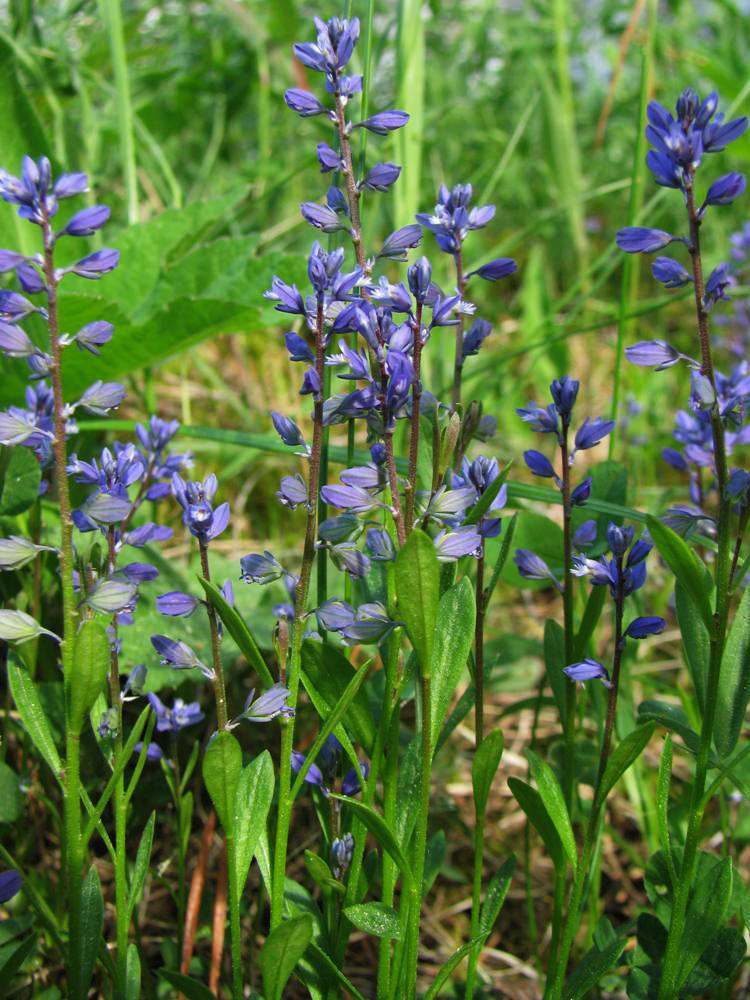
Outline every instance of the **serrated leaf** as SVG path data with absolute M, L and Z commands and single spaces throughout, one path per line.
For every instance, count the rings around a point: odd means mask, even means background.
M 437 618 L 432 645 L 431 690 L 432 715 L 431 724 L 431 747 L 435 747 L 452 699 L 464 671 L 473 642 L 476 610 L 473 588 L 467 577 L 463 578 L 446 591 L 440 599 L 437 610 Z
M 218 587 L 211 582 L 199 577 L 199 581 L 208 599 L 229 633 L 252 668 L 259 674 L 265 685 L 272 687 L 275 682 L 249 629 L 240 615 L 225 599 Z
M 647 524 L 649 532 L 659 553 L 671 569 L 677 581 L 683 586 L 710 635 L 714 632 L 713 614 L 704 581 L 703 567 L 685 541 L 668 526 L 653 516 L 647 515 Z
M 58 781 L 62 783 L 62 763 L 36 689 L 25 668 L 21 667 L 15 654 L 11 653 L 8 665 L 8 674 L 10 690 L 22 721 L 34 745 L 53 772 Z
M 357 904 L 344 908 L 344 914 L 356 928 L 379 938 L 400 940 L 402 930 L 398 913 L 391 907 L 379 902 L 369 902 L 362 904 Z
M 229 836 L 233 833 L 235 800 L 242 770 L 242 752 L 238 742 L 232 734 L 226 731 L 220 731 L 206 750 L 203 760 L 203 779 L 224 830 Z
M 726 759 L 737 745 L 750 698 L 750 588 L 745 588 L 729 632 L 723 653 L 713 734 L 714 743 L 719 754 Z
M 425 532 L 417 529 L 412 532 L 399 552 L 395 562 L 395 582 L 399 617 L 405 624 L 422 669 L 429 671 L 432 657 L 432 649 L 437 619 L 440 590 L 440 568 L 433 542 Z
M 264 943 L 259 955 L 259 962 L 261 969 L 266 1000 L 281 1000 L 285 986 L 312 939 L 313 921 L 307 914 L 284 921 L 272 930 Z
M 547 812 L 558 833 L 563 849 L 575 874 L 578 863 L 578 854 L 572 826 L 561 787 L 553 770 L 540 756 L 531 750 L 527 750 L 527 756 L 530 763 L 531 773 L 537 785 L 542 801 Z

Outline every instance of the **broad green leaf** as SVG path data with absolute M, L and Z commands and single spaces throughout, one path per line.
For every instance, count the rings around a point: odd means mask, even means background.
M 681 987 L 709 943 L 718 931 L 726 916 L 732 895 L 732 861 L 728 856 L 707 871 L 697 882 L 693 889 L 686 916 L 680 947 L 676 979 L 676 985 Z
M 136 907 L 139 903 L 148 870 L 152 848 L 156 815 L 153 810 L 143 830 L 137 852 L 128 900 L 128 917 L 131 919 Z
M 713 996 L 722 984 L 733 977 L 746 955 L 746 944 L 742 932 L 735 927 L 721 927 L 689 974 L 682 988 L 683 994 L 693 996 Z
M 41 468 L 32 450 L 24 447 L 16 447 L 12 449 L 3 449 L 0 481 L 0 516 L 13 516 L 24 512 L 36 501 L 41 477 Z M 7 454 L 7 464 L 4 460 Z
M 24 807 L 24 797 L 21 791 L 19 777 L 4 761 L 0 761 L 0 823 L 13 823 L 22 815 Z
M 284 989 L 298 962 L 302 957 L 312 938 L 313 928 L 313 921 L 307 914 L 284 921 L 271 931 L 265 941 L 259 955 L 259 962 L 261 969 L 266 1000 L 281 1000 Z
M 582 1000 L 589 995 L 591 991 L 606 973 L 616 965 L 626 946 L 628 940 L 624 937 L 616 937 L 600 949 L 596 944 L 584 955 L 564 984 L 562 996 L 562 1000 Z
M 31 954 L 36 946 L 38 939 L 37 934 L 33 934 L 16 947 L 12 949 L 4 949 L 5 958 L 0 963 L 0 983 L 4 984 L 4 988 L 7 988 L 9 993 L 11 981 L 26 960 Z
M 560 836 L 546 809 L 541 796 L 537 790 L 518 778 L 510 777 L 507 782 L 512 793 L 542 840 L 558 874 L 565 869 L 565 854 Z
M 83 622 L 75 638 L 73 660 L 71 676 L 66 678 L 71 727 L 75 732 L 80 733 L 85 718 L 106 685 L 110 667 L 111 652 L 109 639 L 103 625 L 94 619 Z
M 472 780 L 474 795 L 475 812 L 477 816 L 483 816 L 485 812 L 489 793 L 503 753 L 504 743 L 504 735 L 502 729 L 494 729 L 486 735 L 475 752 L 472 764 Z
M 383 818 L 370 807 L 356 800 L 342 795 L 332 794 L 332 797 L 346 804 L 374 837 L 383 849 L 389 854 L 400 870 L 406 889 L 412 888 L 414 879 L 410 864 L 401 848 L 395 835 L 388 826 Z
M 684 587 L 709 634 L 714 632 L 713 615 L 708 594 L 706 590 L 703 568 L 692 551 L 681 537 L 669 527 L 655 517 L 648 515 L 647 520 L 648 529 L 657 549 L 669 566 L 678 582 Z
M 548 814 L 558 833 L 563 848 L 574 873 L 577 869 L 578 859 L 578 854 L 572 826 L 561 788 L 553 770 L 541 757 L 532 750 L 528 750 L 527 754 L 530 764 L 531 773 L 537 785 L 541 799 Z
M 555 619 L 546 619 L 544 633 L 544 660 L 546 676 L 554 698 L 560 718 L 564 720 L 566 716 L 566 684 L 570 683 L 563 671 L 565 666 L 570 665 L 565 663 L 565 634 L 561 625 Z M 599 591 L 605 588 L 592 588 Z
M 237 787 L 234 805 L 234 829 L 237 884 L 242 888 L 246 880 L 254 852 L 265 826 L 273 797 L 275 781 L 273 765 L 269 752 L 265 749 L 261 754 L 243 768 Z
M 84 995 L 88 995 L 88 991 L 95 967 L 97 954 L 102 936 L 104 913 L 104 905 L 99 877 L 96 866 L 92 864 L 84 880 L 81 897 L 81 953 L 80 982 Z
M 380 902 L 369 902 L 367 903 L 354 905 L 344 908 L 343 913 L 357 929 L 379 938 L 400 939 L 402 932 L 399 915 L 392 907 Z
M 325 894 L 330 894 L 332 889 L 343 895 L 346 890 L 345 884 L 334 878 L 333 873 L 329 865 L 323 858 L 311 851 L 305 849 L 304 856 L 305 866 L 313 879 Z
M 361 680 L 361 676 L 342 652 L 328 643 L 305 640 L 302 647 L 302 666 L 306 681 L 309 680 L 328 706 L 327 711 L 318 710 L 324 719 L 337 708 L 349 688 L 350 697 L 353 691 L 349 687 L 354 679 Z M 375 725 L 371 708 L 365 692 L 356 685 L 353 694 L 341 724 L 356 742 L 360 743 L 367 753 L 371 753 L 375 737 Z
M 475 946 L 482 943 L 483 935 L 479 935 L 465 944 L 460 948 L 442 965 L 437 974 L 430 987 L 424 996 L 424 1000 L 435 1000 L 440 996 L 440 992 L 451 974 L 464 958 L 473 950 Z
M 242 771 L 242 753 L 239 743 L 233 735 L 225 730 L 218 733 L 205 751 L 202 769 L 204 782 L 222 826 L 227 834 L 233 834 L 235 801 Z
M 489 935 L 500 913 L 510 886 L 516 864 L 516 857 L 513 853 L 492 877 L 487 887 L 480 917 L 480 930 L 484 940 Z
M 199 581 L 207 597 L 229 633 L 232 637 L 252 668 L 257 672 L 265 684 L 270 688 L 275 682 L 251 633 L 239 613 L 226 601 L 218 587 L 211 582 L 199 577 Z
M 25 669 L 20 666 L 16 655 L 11 652 L 8 664 L 8 675 L 10 689 L 22 722 L 35 746 L 51 769 L 57 780 L 62 783 L 62 763 L 34 684 Z
M 125 1000 L 140 1000 L 141 994 L 141 973 L 140 960 L 137 947 L 134 942 L 130 942 L 127 949 L 126 960 L 125 989 Z
M 157 970 L 157 974 L 177 990 L 188 1000 L 216 1000 L 215 994 L 201 982 L 185 975 L 168 969 L 163 968 Z
M 399 617 L 405 624 L 422 670 L 430 673 L 432 658 L 432 650 L 437 619 L 440 588 L 440 568 L 433 542 L 425 532 L 415 528 L 399 552 L 395 564 L 395 582 Z
M 746 587 L 732 623 L 723 652 L 713 736 L 715 745 L 720 755 L 725 758 L 729 756 L 737 745 L 750 698 L 750 588 Z
M 655 722 L 649 722 L 631 731 L 615 748 L 608 760 L 595 800 L 595 807 L 602 808 L 610 791 L 617 782 L 644 750 L 652 736 L 655 728 Z
M 678 583 L 675 588 L 675 601 L 677 617 L 686 661 L 693 683 L 701 713 L 704 709 L 710 654 L 710 641 L 708 632 L 700 617 L 695 613 L 693 603 L 684 587 Z M 713 586 L 708 573 L 705 573 L 710 591 Z
M 431 746 L 434 748 L 447 715 L 450 704 L 464 671 L 473 642 L 476 610 L 473 588 L 468 578 L 464 577 L 447 590 L 440 599 L 437 611 L 437 618 L 432 645 L 431 688 Z
M 425 855 L 421 892 L 421 897 L 423 901 L 432 887 L 437 876 L 444 864 L 447 842 L 444 830 L 439 830 L 427 840 Z

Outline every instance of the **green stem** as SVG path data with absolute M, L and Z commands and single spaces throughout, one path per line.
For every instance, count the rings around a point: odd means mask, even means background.
M 658 999 L 668 1000 L 677 995 L 680 947 L 686 919 L 687 904 L 697 864 L 702 821 L 705 804 L 703 800 L 718 699 L 720 675 L 729 613 L 730 541 L 731 504 L 728 499 L 726 489 L 728 474 L 724 429 L 715 406 L 711 418 L 717 485 L 719 497 L 717 551 L 715 567 L 716 599 L 710 647 L 707 687 L 696 766 L 690 801 L 688 827 L 679 878 L 675 891 Z M 704 287 L 699 235 L 700 220 L 697 215 L 692 184 L 688 183 L 686 194 L 687 209 L 690 226 L 690 251 L 693 269 L 695 302 L 702 362 L 701 373 L 716 387 L 708 326 L 708 315 L 703 303 Z
M 244 995 L 241 945 L 242 941 L 240 917 L 240 888 L 237 877 L 237 867 L 235 837 L 233 833 L 226 835 L 226 844 L 228 876 L 230 907 L 230 933 L 232 945 L 232 991 L 234 1000 L 242 1000 Z
M 406 987 L 410 996 L 416 994 L 420 932 L 420 905 L 426 850 L 430 794 L 430 785 L 432 754 L 431 733 L 431 678 L 429 665 L 423 665 L 420 680 L 421 702 L 421 738 L 420 795 L 413 859 L 413 873 L 414 887 L 412 891 L 410 905 L 411 915 L 407 945 L 407 970 Z
M 484 812 L 475 809 L 474 852 L 474 863 L 472 893 L 471 926 L 470 936 L 472 940 L 479 935 L 480 925 L 481 900 L 483 865 L 485 818 Z M 476 969 L 481 951 L 480 945 L 476 945 L 472 950 L 468 960 L 465 996 L 466 1000 L 473 1000 Z
M 219 731 L 226 729 L 228 720 L 225 685 L 220 650 L 220 645 L 217 614 L 210 601 L 207 605 L 212 655 L 213 679 L 214 692 L 217 714 L 217 727 Z M 199 539 L 199 548 L 202 574 L 204 579 L 210 582 L 211 579 L 207 544 Z
M 410 423 L 410 437 L 408 467 L 408 476 L 405 501 L 405 513 L 404 518 L 406 535 L 410 533 L 413 525 L 416 494 L 417 469 L 420 431 L 420 410 L 422 390 L 422 385 L 420 377 L 421 369 L 422 339 L 422 323 L 423 303 L 417 303 L 415 320 L 413 328 L 413 364 L 415 377 L 412 389 L 412 411 Z
M 130 224 L 138 223 L 138 193 L 132 109 L 127 60 L 127 50 L 122 21 L 122 13 L 119 0 L 100 0 L 109 35 L 110 49 L 115 86 L 118 133 L 120 140 L 120 150 L 127 201 L 127 217 Z
M 455 349 L 451 412 L 455 412 L 461 404 L 461 395 L 463 364 L 463 349 L 464 313 L 459 312 L 455 335 Z M 463 266 L 462 251 L 460 247 L 454 257 L 455 263 L 457 292 L 463 298 L 466 284 L 463 273 Z

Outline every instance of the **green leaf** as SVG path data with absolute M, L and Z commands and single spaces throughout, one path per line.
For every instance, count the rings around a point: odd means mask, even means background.
M 307 915 L 302 915 L 283 922 L 270 932 L 264 943 L 259 955 L 259 962 L 261 969 L 266 1000 L 281 1000 L 284 988 L 295 968 L 311 941 L 313 929 L 312 919 Z
M 354 905 L 344 908 L 343 913 L 356 928 L 375 937 L 389 939 L 400 939 L 402 932 L 399 915 L 392 907 L 380 902 L 370 902 Z
M 657 824 L 660 846 L 668 865 L 670 876 L 673 886 L 676 882 L 676 874 L 672 857 L 669 826 L 669 794 L 672 772 L 672 763 L 673 755 L 671 734 L 667 732 L 660 760 L 660 764 L 657 783 L 656 803 L 657 807 Z
M 495 873 L 488 884 L 480 916 L 480 929 L 484 941 L 489 935 L 500 913 L 509 889 L 516 865 L 516 857 L 513 853 Z
M 502 729 L 494 729 L 486 735 L 475 752 L 472 764 L 472 780 L 474 795 L 475 812 L 477 816 L 483 816 L 486 810 L 486 805 L 493 781 L 502 757 L 504 746 L 504 735 Z
M 34 684 L 25 669 L 20 666 L 16 654 L 10 653 L 8 665 L 8 674 L 10 690 L 22 721 L 34 745 L 51 769 L 57 780 L 62 783 L 62 763 Z
M 737 745 L 750 698 L 750 588 L 745 588 L 730 629 L 723 652 L 713 736 L 715 746 L 722 757 L 727 758 Z
M 552 768 L 537 754 L 533 750 L 528 750 L 527 754 L 530 764 L 531 773 L 537 785 L 542 801 L 547 812 L 558 833 L 564 851 L 575 874 L 578 863 L 578 854 L 571 822 L 560 785 Z
M 399 618 L 404 621 L 411 641 L 417 654 L 422 670 L 429 672 L 432 659 L 432 648 L 437 619 L 440 588 L 440 568 L 433 542 L 425 532 L 415 529 L 399 552 L 395 564 L 395 582 Z
M 87 995 L 95 967 L 97 954 L 102 936 L 104 912 L 104 905 L 99 877 L 96 866 L 92 864 L 83 883 L 81 898 L 81 955 L 80 978 L 83 994 Z
M 220 731 L 209 745 L 204 755 L 202 769 L 204 782 L 225 832 L 231 836 L 233 832 L 235 803 L 242 770 L 242 753 L 239 743 L 233 735 L 226 731 Z
M 435 747 L 440 731 L 447 716 L 450 704 L 464 671 L 473 642 L 476 610 L 473 588 L 468 578 L 464 577 L 445 592 L 439 602 L 434 637 L 432 644 L 431 689 L 432 716 L 431 721 L 431 747 Z
M 655 722 L 648 722 L 629 733 L 616 747 L 610 756 L 595 798 L 595 808 L 602 808 L 610 791 L 617 782 L 644 750 L 652 736 L 655 728 Z
M 314 941 L 311 941 L 306 953 L 306 957 L 310 963 L 318 972 L 324 980 L 332 979 L 339 982 L 350 995 L 353 1000 L 365 1000 L 364 996 L 357 989 L 347 978 L 330 957 L 317 946 Z
M 394 819 L 394 828 L 400 843 L 406 851 L 416 822 L 419 807 L 420 785 L 419 779 L 420 775 L 421 743 L 420 737 L 417 733 L 410 741 L 405 751 L 400 757 L 397 784 L 396 809 Z
M 273 765 L 269 752 L 265 749 L 261 754 L 243 768 L 238 782 L 234 805 L 234 823 L 236 870 L 237 885 L 243 888 L 255 850 L 265 826 L 273 797 L 275 782 Z
M 199 581 L 207 597 L 229 633 L 252 668 L 259 674 L 265 685 L 271 687 L 275 682 L 249 629 L 235 608 L 228 604 L 218 587 L 211 582 L 199 577 Z
M 302 666 L 306 689 L 308 679 L 328 707 L 323 711 L 315 704 L 324 719 L 339 706 L 353 680 L 361 681 L 362 677 L 343 654 L 329 643 L 304 640 L 302 648 Z M 352 699 L 345 714 L 345 722 L 339 725 L 345 728 L 354 740 L 362 745 L 367 753 L 371 753 L 375 738 L 375 725 L 371 708 L 365 692 L 355 685 L 353 696 L 350 688 L 349 693 Z M 335 732 L 339 729 L 338 723 Z
M 430 987 L 424 996 L 424 1000 L 436 1000 L 440 995 L 440 991 L 453 971 L 460 963 L 473 949 L 478 944 L 482 943 L 483 936 L 479 935 L 465 944 L 454 953 L 440 968 Z
M 638 722 L 655 721 L 660 725 L 680 736 L 688 750 L 694 754 L 698 753 L 700 742 L 700 737 L 690 725 L 687 715 L 677 706 L 657 700 L 646 700 L 638 705 Z M 710 767 L 719 767 L 720 763 L 715 754 L 711 753 L 709 757 Z
M 153 841 L 155 822 L 155 810 L 150 816 L 142 833 L 136 857 L 128 900 L 128 919 L 130 920 L 140 899 L 148 870 Z
M 32 450 L 24 447 L 16 447 L 9 451 L 5 448 L 3 458 L 9 457 L 7 463 L 3 460 L 1 465 L 2 471 L 0 478 L 0 516 L 14 516 L 26 511 L 36 501 L 41 477 L 41 468 Z
M 313 879 L 320 887 L 327 896 L 333 890 L 343 895 L 346 890 L 345 884 L 334 878 L 331 868 L 323 858 L 311 851 L 305 849 L 304 856 L 305 866 Z
M 70 717 L 70 725 L 73 731 L 80 734 L 85 718 L 106 685 L 110 667 L 111 652 L 109 639 L 103 625 L 94 620 L 83 621 L 75 638 L 72 672 L 66 679 Z
M 693 683 L 701 713 L 704 709 L 710 654 L 710 640 L 708 631 L 698 615 L 694 612 L 694 605 L 685 588 L 679 582 L 675 588 L 675 596 L 676 612 L 686 661 Z M 709 593 L 714 589 L 708 573 L 706 572 Z
M 700 564 L 692 551 L 681 537 L 669 527 L 651 515 L 647 515 L 647 527 L 657 549 L 669 566 L 678 582 L 684 587 L 709 634 L 714 631 L 713 615 L 704 579 L 704 567 Z
M 583 1000 L 607 972 L 616 965 L 626 946 L 628 940 L 624 937 L 616 937 L 601 948 L 595 945 L 586 953 L 564 984 L 562 996 L 562 1000 Z
M 358 801 L 339 794 L 332 793 L 332 798 L 339 800 L 348 806 L 381 846 L 392 858 L 401 872 L 406 889 L 410 889 L 414 884 L 414 878 L 411 867 L 394 834 L 388 826 L 383 818 L 370 807 Z
M 439 830 L 428 839 L 426 846 L 421 893 L 422 900 L 424 900 L 432 887 L 437 876 L 444 864 L 447 844 L 445 831 Z
M 202 983 L 192 978 L 177 972 L 163 968 L 157 970 L 157 974 L 176 989 L 188 1000 L 216 1000 L 215 994 L 207 987 Z
M 16 947 L 7 953 L 4 961 L 0 963 L 0 982 L 10 991 L 10 987 L 11 981 L 23 964 L 33 951 L 37 943 L 37 934 L 33 934 Z
M 20 788 L 20 778 L 4 761 L 0 761 L 0 823 L 13 823 L 23 814 L 24 804 L 24 797 Z
M 126 960 L 125 987 L 125 1000 L 139 1000 L 141 993 L 141 973 L 140 960 L 137 947 L 134 942 L 130 942 L 127 947 Z
M 683 995 L 694 995 L 709 996 L 714 995 L 722 983 L 732 978 L 745 957 L 746 947 L 744 936 L 737 928 L 724 926 L 720 929 L 689 974 L 682 987 Z
M 680 942 L 679 960 L 676 977 L 676 986 L 681 987 L 706 948 L 706 943 L 711 941 L 725 919 L 732 895 L 732 880 L 733 874 L 731 858 L 727 857 L 711 868 L 696 882 L 688 907 L 682 936 Z
M 472 682 L 464 691 L 452 709 L 441 730 L 432 755 L 436 756 L 463 720 L 474 706 L 476 691 Z
M 508 784 L 513 795 L 543 841 L 555 869 L 559 873 L 565 870 L 565 854 L 560 836 L 546 809 L 541 796 L 538 791 L 518 778 L 509 777 Z
M 546 619 L 544 633 L 544 661 L 547 678 L 550 687 L 561 719 L 565 719 L 566 693 L 566 684 L 570 683 L 563 671 L 566 665 L 565 658 L 565 634 L 561 625 L 555 619 Z M 600 591 L 605 588 L 593 588 Z

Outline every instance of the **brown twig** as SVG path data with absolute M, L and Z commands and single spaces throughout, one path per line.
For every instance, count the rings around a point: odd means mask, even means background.
M 180 971 L 184 975 L 188 975 L 197 930 L 201 899 L 207 871 L 210 850 L 216 826 L 216 815 L 212 810 L 206 819 L 201 840 L 197 863 L 192 875 L 186 911 L 185 929 L 183 941 Z M 181 994 L 180 1000 L 184 1000 Z
M 228 881 L 226 842 L 222 846 L 219 864 L 214 905 L 212 932 L 212 950 L 209 983 L 209 987 L 214 993 L 218 992 L 222 958 L 224 950 L 224 940 L 227 910 Z

